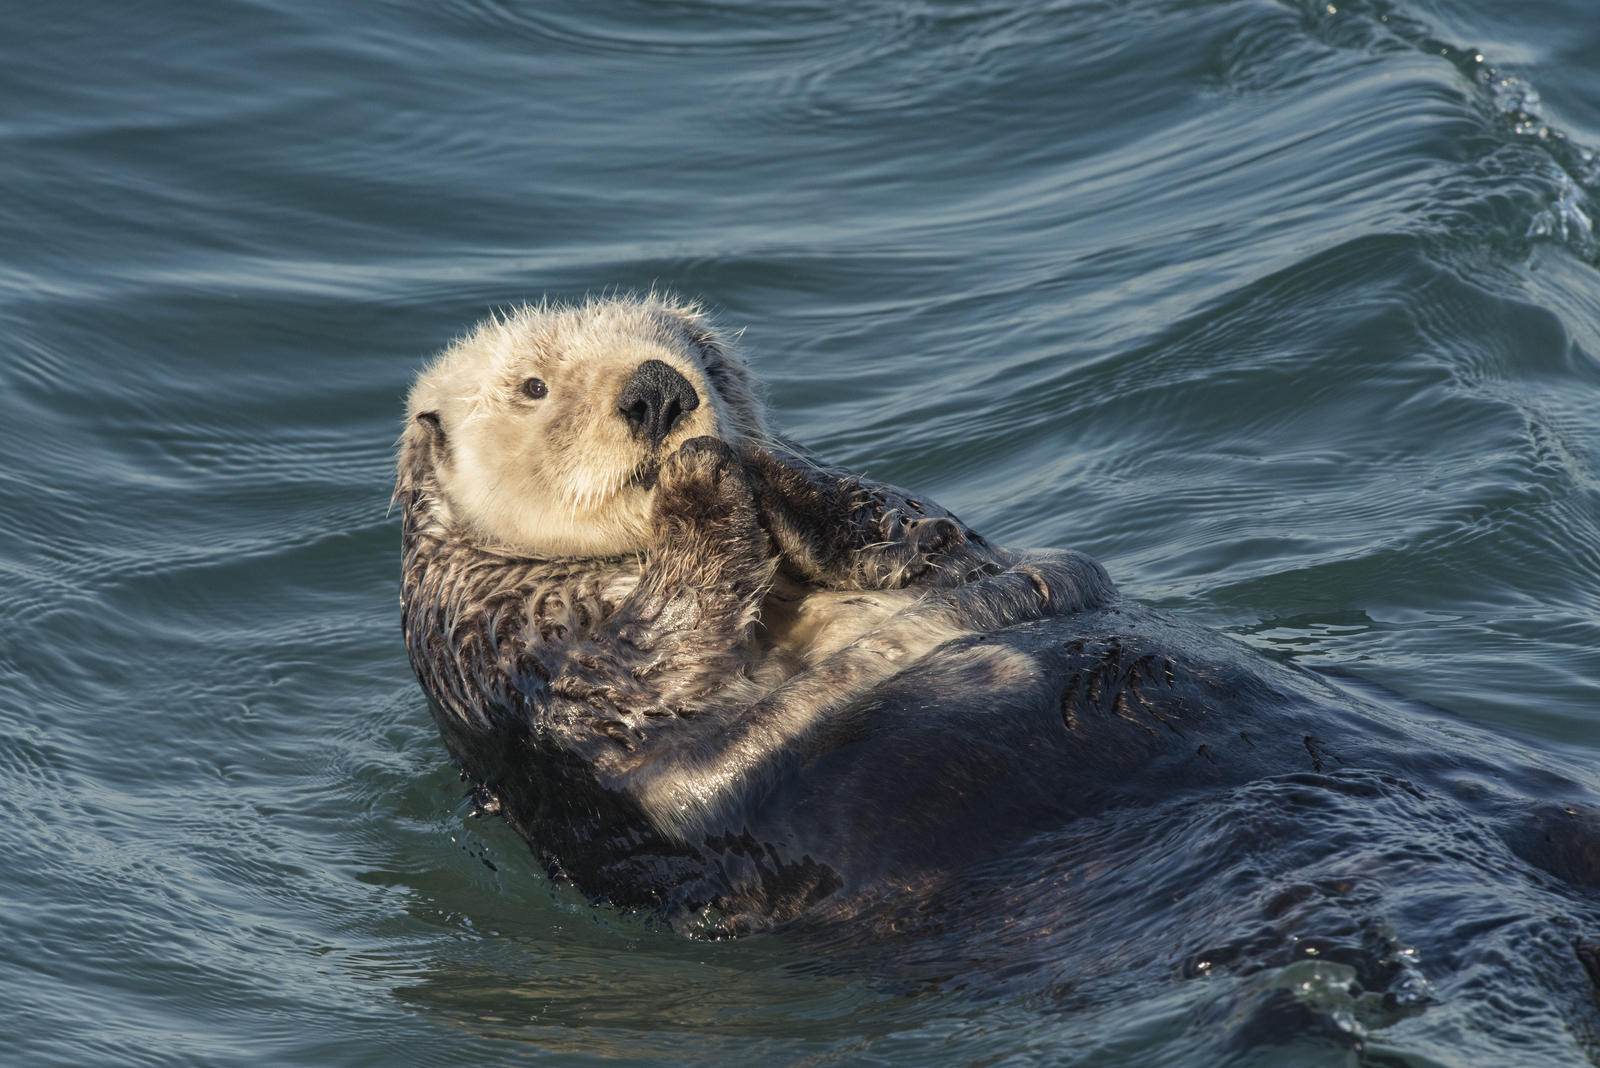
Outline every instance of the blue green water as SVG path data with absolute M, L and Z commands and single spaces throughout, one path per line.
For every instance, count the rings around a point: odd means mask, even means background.
M 742 339 L 783 426 L 826 456 L 932 495 L 995 540 L 1078 547 L 1100 558 L 1125 592 L 1310 665 L 1333 665 L 1497 731 L 1550 744 L 1590 769 L 1600 757 L 1600 26 L 1593 1 L 956 0 L 821 2 L 175 0 L 7 6 L 0 26 L 0 987 L 0 1061 L 8 1065 L 955 1064 L 1190 1065 L 1220 1058 L 1207 1033 L 1226 978 L 982 999 L 795 952 L 779 937 L 696 943 L 554 890 L 516 836 L 471 814 L 407 664 L 397 628 L 398 520 L 387 512 L 401 398 L 424 359 L 492 307 L 654 285 L 704 299 Z M 1512 977 L 1502 995 L 1527 1021 L 1486 1039 L 1445 1003 L 1374 1033 L 1390 1064 L 1583 1064 L 1600 1050 L 1600 1012 L 1554 1024 Z M 1283 1035 L 1241 1064 L 1358 1064 L 1356 1051 Z

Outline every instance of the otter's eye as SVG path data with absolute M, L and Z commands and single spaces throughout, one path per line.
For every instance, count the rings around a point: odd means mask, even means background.
M 530 378 L 521 383 L 521 392 L 531 399 L 542 399 L 548 394 L 548 388 L 545 382 L 538 378 Z

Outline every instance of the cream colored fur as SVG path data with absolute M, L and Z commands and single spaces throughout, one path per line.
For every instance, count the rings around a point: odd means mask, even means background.
M 761 404 L 732 345 L 717 335 L 698 307 L 652 296 L 589 302 L 582 306 L 531 305 L 485 321 L 439 356 L 416 382 L 408 401 L 408 433 L 423 433 L 416 421 L 419 413 L 436 412 L 448 445 L 435 459 L 439 492 L 452 520 L 470 529 L 484 547 L 533 558 L 618 556 L 646 549 L 654 470 L 685 441 L 703 434 L 731 442 L 765 438 Z M 614 411 L 618 395 L 639 364 L 654 359 L 670 365 L 692 384 L 702 401 L 654 451 Z M 531 377 L 547 383 L 548 395 L 531 400 L 521 389 Z

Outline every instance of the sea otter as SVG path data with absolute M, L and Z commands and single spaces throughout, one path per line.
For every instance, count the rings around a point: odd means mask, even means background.
M 1588 888 L 1600 886 L 1592 791 L 1547 754 L 1373 692 L 1363 695 L 1119 595 L 1102 567 L 1077 552 L 999 547 L 930 500 L 831 465 L 775 432 L 736 349 L 696 306 L 652 297 L 529 307 L 490 319 L 445 351 L 415 382 L 400 450 L 396 496 L 403 510 L 403 625 L 409 656 L 446 744 L 484 811 L 498 813 L 534 847 L 552 874 L 598 899 L 674 917 L 713 915 L 720 932 L 864 922 L 958 901 L 975 886 L 1055 886 L 1044 867 L 1054 848 L 1096 826 L 1152 827 L 1173 814 L 1243 811 L 1416 809 L 1469 829 L 1494 864 Z M 1392 925 L 1367 918 L 1340 926 L 1370 990 L 1395 981 Z M 1286 935 L 1178 956 L 1202 974 L 1249 960 L 1294 961 L 1311 943 Z M 1228 900 L 1242 909 L 1284 876 L 1263 859 Z M 1148 855 L 1127 836 L 1102 843 L 1102 858 Z M 1295 891 L 1293 916 L 1334 891 Z M 1394 833 L 1405 835 L 1420 816 L 1394 817 Z M 1218 904 L 1190 924 L 1217 924 Z
M 1103 568 L 1079 554 L 1051 549 L 1020 554 L 990 544 L 938 506 L 825 464 L 771 432 L 751 380 L 735 352 L 694 308 L 649 298 L 530 309 L 488 321 L 443 354 L 411 391 L 397 490 L 405 521 L 404 625 L 410 654 L 448 744 L 484 800 L 540 848 L 549 864 L 593 892 L 630 903 L 763 902 L 762 910 L 789 916 L 807 907 L 841 876 L 819 850 L 779 861 L 815 870 L 818 882 L 789 894 L 767 877 L 718 889 L 697 882 L 708 836 L 745 833 L 748 813 L 797 759 L 808 765 L 848 739 L 860 699 L 941 645 L 1109 601 L 1115 594 Z M 968 651 L 969 669 L 1000 680 L 1031 666 L 997 644 Z

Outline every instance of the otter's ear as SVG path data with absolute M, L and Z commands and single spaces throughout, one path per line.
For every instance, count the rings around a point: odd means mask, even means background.
M 416 422 L 421 426 L 435 444 L 443 445 L 445 437 L 438 411 L 424 411 L 418 413 L 415 417 Z
M 430 410 L 417 413 L 414 418 L 417 425 L 423 433 L 423 437 L 437 463 L 447 463 L 449 459 L 449 450 L 447 436 L 443 428 L 438 412 Z

